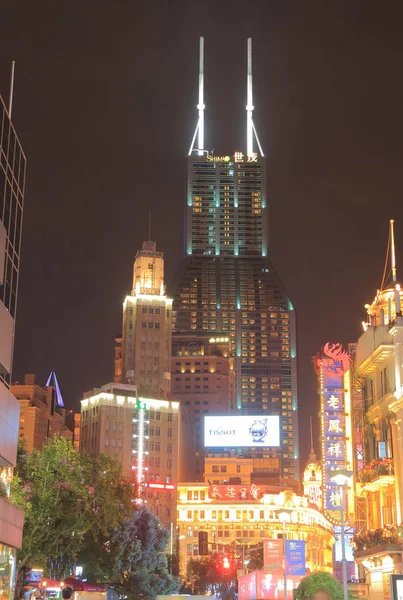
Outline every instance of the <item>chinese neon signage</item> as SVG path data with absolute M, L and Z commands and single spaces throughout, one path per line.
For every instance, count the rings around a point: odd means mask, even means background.
M 221 156 L 216 156 L 212 154 L 206 154 L 206 161 L 211 162 L 218 162 L 216 163 L 223 162 L 228 163 L 232 161 L 237 163 L 242 162 L 246 162 L 250 163 L 253 162 L 257 162 L 258 156 L 256 152 L 253 152 L 249 155 L 243 153 L 237 150 L 232 156 L 227 155 Z
M 212 499 L 221 500 L 230 500 L 232 499 L 248 501 L 253 500 L 258 500 L 262 498 L 262 493 L 259 486 L 255 484 L 249 485 L 210 485 L 208 491 L 208 497 Z
M 329 518 L 335 522 L 339 522 L 342 505 L 342 500 L 339 486 L 331 479 L 332 471 L 348 468 L 347 453 L 347 444 L 350 443 L 347 427 L 348 412 L 350 408 L 346 406 L 346 392 L 344 384 L 344 377 L 350 367 L 351 357 L 339 343 L 327 343 L 313 359 L 315 369 L 319 377 L 321 402 L 321 415 L 323 470 L 323 486 L 324 508 Z

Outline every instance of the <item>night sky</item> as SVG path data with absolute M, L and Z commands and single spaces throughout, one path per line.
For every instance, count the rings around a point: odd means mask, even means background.
M 270 256 L 298 312 L 299 392 L 302 456 L 307 456 L 309 414 L 316 419 L 319 407 L 311 358 L 326 341 L 357 341 L 365 315 L 364 304 L 372 300 L 381 282 L 390 218 L 396 219 L 398 279 L 403 270 L 403 83 L 402 4 L 377 2 L 352 0 L 262 1 L 156 1 L 152 2 L 92 0 L 2 0 L 0 23 L 0 93 L 7 102 L 11 61 L 17 60 L 13 120 L 27 157 L 28 163 L 13 380 L 21 381 L 24 373 L 37 373 L 42 384 L 54 366 L 68 408 L 78 408 L 81 393 L 112 380 L 114 336 L 120 332 L 122 301 L 131 288 L 132 264 L 137 251 L 148 236 L 148 211 L 152 211 L 152 237 L 165 255 L 167 280 L 172 281 L 182 254 L 185 193 L 185 160 L 197 119 L 198 37 L 206 37 L 206 144 L 218 154 L 230 154 L 246 147 L 246 37 L 253 37 L 255 122 L 268 162 L 268 197 L 270 209 Z

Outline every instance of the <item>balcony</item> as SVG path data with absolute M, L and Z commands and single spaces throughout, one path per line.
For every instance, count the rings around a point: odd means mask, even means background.
M 393 354 L 393 337 L 390 333 L 387 325 L 383 326 L 369 327 L 365 333 L 361 335 L 358 341 L 356 353 L 357 369 L 357 375 L 361 377 L 370 375 L 376 368 L 383 364 L 387 358 Z
M 398 553 L 402 553 L 402 546 L 397 528 L 393 526 L 385 526 L 382 530 L 382 528 L 354 535 L 352 539 L 352 543 L 354 550 L 354 554 L 355 560 L 361 561 L 370 557 L 382 555 L 392 555 Z
M 389 458 L 385 458 L 381 459 L 376 459 L 367 464 L 360 472 L 358 477 L 360 482 L 363 483 L 362 491 L 377 491 L 382 488 L 394 484 L 395 480 L 393 459 Z

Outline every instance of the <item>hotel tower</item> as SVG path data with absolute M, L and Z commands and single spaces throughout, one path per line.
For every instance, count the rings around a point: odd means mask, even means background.
M 268 202 L 266 190 L 266 161 L 257 134 L 253 118 L 252 71 L 252 47 L 250 38 L 247 44 L 247 103 L 246 107 L 247 135 L 246 148 L 228 149 L 227 154 L 217 156 L 207 148 L 204 139 L 204 42 L 200 39 L 200 55 L 198 121 L 187 159 L 187 183 L 184 257 L 173 290 L 173 338 L 189 334 L 196 336 L 226 336 L 229 340 L 235 375 L 235 391 L 231 400 L 230 413 L 244 415 L 278 415 L 280 423 L 280 447 L 236 448 L 231 451 L 241 457 L 260 458 L 277 458 L 278 476 L 283 479 L 299 479 L 297 379 L 296 381 L 296 337 L 295 310 L 268 256 Z M 198 418 L 196 425 L 196 442 L 202 447 L 202 424 Z M 180 378 L 173 369 L 172 393 L 175 398 L 175 380 Z

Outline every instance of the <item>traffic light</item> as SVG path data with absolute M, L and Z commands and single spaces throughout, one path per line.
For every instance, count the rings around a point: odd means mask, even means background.
M 222 566 L 224 575 L 225 574 L 229 574 L 231 570 L 231 565 L 229 557 L 225 556 L 224 556 L 222 560 Z
M 198 535 L 199 553 L 200 556 L 206 556 L 209 554 L 208 549 L 208 532 L 206 531 L 199 531 Z
M 219 557 L 217 565 L 219 573 L 224 576 L 228 576 L 233 575 L 237 568 L 237 562 L 235 557 L 230 555 L 223 555 Z

